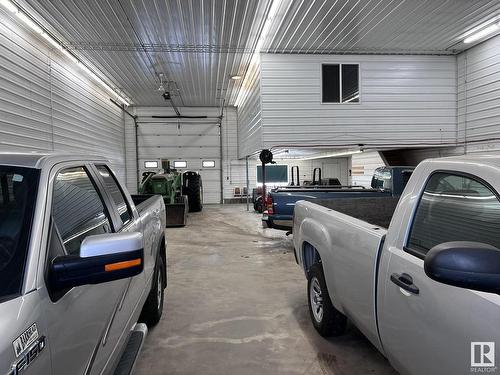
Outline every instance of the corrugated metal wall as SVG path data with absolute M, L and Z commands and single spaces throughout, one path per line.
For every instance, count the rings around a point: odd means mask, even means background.
M 371 180 L 375 169 L 381 166 L 384 166 L 385 164 L 378 152 L 374 151 L 369 151 L 357 154 L 353 154 L 351 158 L 351 180 L 353 185 L 359 185 L 367 187 L 371 187 Z
M 138 189 L 138 168 L 136 146 L 136 129 L 134 119 L 127 115 L 125 117 L 125 146 L 126 184 L 127 188 L 131 194 L 136 194 Z M 136 109 L 135 107 L 130 109 L 131 114 L 135 116 Z
M 248 87 L 241 88 L 244 90 L 244 98 L 238 108 L 238 154 L 240 158 L 250 155 L 263 148 L 262 139 L 261 99 L 261 87 L 260 70 L 256 69 L 254 72 L 254 76 L 248 81 Z
M 234 198 L 235 188 L 239 188 L 241 192 L 246 185 L 246 165 L 244 159 L 238 160 L 238 145 L 237 112 L 235 107 L 228 107 L 224 111 L 225 115 L 222 121 L 222 126 L 223 160 L 223 177 L 224 199 L 229 199 Z M 252 182 L 256 178 L 254 173 Z
M 262 134 L 264 145 L 268 147 L 279 145 L 324 145 L 335 146 L 363 144 L 372 146 L 437 144 L 455 142 L 456 136 L 456 64 L 454 56 L 312 55 L 295 55 L 263 54 L 261 58 Z M 360 63 L 360 104 L 321 104 L 321 63 Z
M 495 37 L 457 56 L 458 74 L 458 115 L 459 142 L 466 142 L 466 152 L 500 152 L 500 37 Z
M 108 95 L 92 82 L 87 77 L 77 66 L 58 53 L 53 53 L 40 37 L 27 30 L 9 14 L 0 8 L 0 151 L 45 151 L 50 150 L 91 153 L 101 155 L 109 158 L 116 173 L 121 180 L 125 182 L 125 143 L 124 118 L 121 110 L 111 103 Z

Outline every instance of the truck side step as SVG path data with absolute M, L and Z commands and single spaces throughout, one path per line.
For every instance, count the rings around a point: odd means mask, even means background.
M 148 330 L 146 325 L 142 323 L 137 323 L 133 330 L 132 330 L 127 343 L 125 349 L 115 370 L 114 375 L 131 375 L 144 341 L 147 335 Z

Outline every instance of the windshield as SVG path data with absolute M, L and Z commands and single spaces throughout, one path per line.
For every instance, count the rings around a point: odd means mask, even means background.
M 22 285 L 32 220 L 39 176 L 39 171 L 35 169 L 0 165 L 0 302 L 20 294 Z

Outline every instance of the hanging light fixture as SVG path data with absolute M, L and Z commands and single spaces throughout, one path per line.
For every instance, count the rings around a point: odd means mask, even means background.
M 164 75 L 163 73 L 159 73 L 160 85 L 158 89 L 158 91 L 163 91 L 161 92 L 165 91 L 165 88 L 163 84 L 163 79 Z

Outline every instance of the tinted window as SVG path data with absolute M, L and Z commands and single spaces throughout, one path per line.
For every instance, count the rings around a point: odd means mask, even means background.
M 371 187 L 377 189 L 381 189 L 388 190 L 392 189 L 392 174 L 390 169 L 386 168 L 377 168 L 374 173 L 371 184 Z
M 0 166 L 0 301 L 20 294 L 24 275 L 24 270 L 27 254 L 39 177 L 39 171 L 31 168 Z
M 342 102 L 359 102 L 359 84 L 358 69 L 358 65 L 346 64 L 342 64 Z
M 69 254 L 79 254 L 80 247 L 81 243 L 87 236 L 111 232 L 110 222 L 101 199 L 92 181 L 86 171 L 83 167 L 76 167 L 63 170 L 56 177 L 54 184 L 52 210 L 53 218 L 58 229 L 65 246 L 66 250 Z
M 117 208 L 123 225 L 124 225 L 130 221 L 132 216 L 131 211 L 127 203 L 124 195 L 114 176 L 111 172 L 107 166 L 101 165 L 96 167 L 97 168 L 105 184 L 107 190 L 110 194 Z
M 355 64 L 327 64 L 322 66 L 322 103 L 352 103 L 359 102 L 359 65 Z
M 408 243 L 408 247 L 424 255 L 434 246 L 445 242 L 456 241 L 471 241 L 485 243 L 500 248 L 500 202 L 491 189 L 481 182 L 474 178 L 442 172 L 432 175 L 427 184 L 416 212 Z
M 266 183 L 288 183 L 288 165 L 266 165 L 265 169 L 266 177 Z M 263 183 L 262 174 L 262 166 L 258 164 L 257 169 L 257 183 Z
M 340 103 L 340 65 L 322 65 L 322 101 L 326 103 Z

